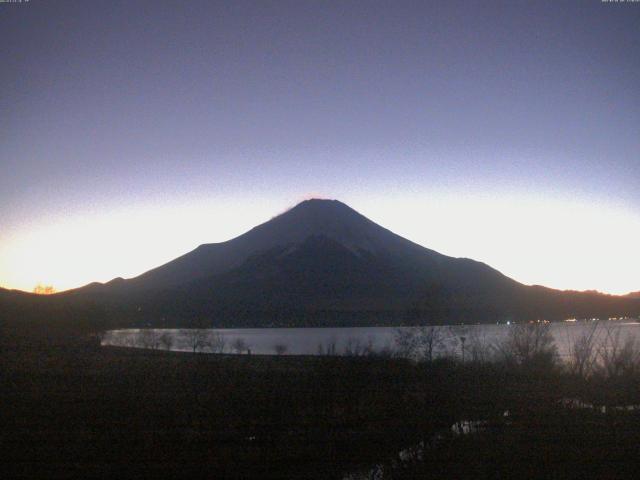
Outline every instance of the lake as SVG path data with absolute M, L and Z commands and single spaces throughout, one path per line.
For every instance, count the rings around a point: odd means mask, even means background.
M 181 329 L 128 329 L 107 331 L 101 345 L 112 346 L 166 349 L 174 351 L 200 351 L 206 353 L 236 353 L 302 355 L 361 353 L 368 350 L 377 352 L 398 350 L 398 332 L 410 332 L 412 327 L 346 327 L 342 328 L 260 328 L 238 329 L 213 329 L 201 330 L 196 337 L 193 330 Z M 438 339 L 435 351 L 436 356 L 462 356 L 464 342 L 464 353 L 469 356 L 475 348 L 490 348 L 504 339 L 513 325 L 499 324 L 465 325 L 435 327 Z M 640 334 L 640 323 L 633 321 L 579 321 L 555 323 L 550 324 L 550 329 L 560 356 L 567 356 L 573 343 L 579 338 L 593 330 L 596 346 L 605 339 L 617 337 L 621 343 Z

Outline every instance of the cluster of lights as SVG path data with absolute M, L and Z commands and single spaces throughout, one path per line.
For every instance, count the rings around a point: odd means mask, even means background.
M 578 318 L 568 318 L 563 321 L 566 322 L 573 322 L 582 321 L 586 322 L 591 321 L 593 322 L 600 321 L 602 320 L 598 318 L 593 317 L 595 318 L 576 319 Z M 607 321 L 628 321 L 637 320 L 637 319 L 625 316 L 623 317 L 608 317 Z

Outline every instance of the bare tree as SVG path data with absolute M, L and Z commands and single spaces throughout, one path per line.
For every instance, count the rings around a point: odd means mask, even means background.
M 576 337 L 568 337 L 569 352 L 568 353 L 569 357 L 566 365 L 570 373 L 587 378 L 593 374 L 598 360 L 598 351 L 596 343 L 600 329 L 600 322 L 592 322 L 587 326 L 580 329 L 580 335 Z
M 492 343 L 488 340 L 485 329 L 474 328 L 468 331 L 467 337 L 466 348 L 469 359 L 474 362 L 487 362 L 492 360 L 494 356 Z
M 441 327 L 440 334 L 440 344 L 439 351 L 441 352 L 441 356 L 456 360 L 465 350 L 465 346 L 461 339 L 463 336 L 466 343 L 466 329 L 462 331 L 457 327 L 453 326 L 448 326 L 446 327 Z
M 373 351 L 373 340 L 369 338 L 368 343 L 365 344 L 360 340 L 354 337 L 348 337 L 344 350 L 344 356 L 365 356 L 370 355 Z
M 206 348 L 211 347 L 211 342 L 208 329 L 195 328 L 186 330 L 186 338 L 188 346 L 190 347 L 193 353 L 201 352 L 205 350 Z
M 317 352 L 318 355 L 334 356 L 337 355 L 337 348 L 336 346 L 337 342 L 335 338 L 330 338 L 324 345 L 322 342 L 318 343 Z
M 210 345 L 212 353 L 224 353 L 226 346 L 226 340 L 221 332 L 214 331 L 210 333 Z
M 273 348 L 274 350 L 277 355 L 283 355 L 287 352 L 288 348 L 286 344 L 280 343 L 278 343 L 273 346 Z
M 557 359 L 557 351 L 551 331 L 549 323 L 531 322 L 533 323 L 518 324 L 512 325 L 509 329 L 506 339 L 496 347 L 506 361 L 517 365 L 531 367 L 545 367 L 549 368 L 555 366 Z
M 420 329 L 419 334 L 419 345 L 421 352 L 423 358 L 428 361 L 431 361 L 435 358 L 436 352 L 442 348 L 443 340 L 442 330 L 440 328 L 432 326 L 425 326 Z
M 394 339 L 398 355 L 406 358 L 421 359 L 432 361 L 435 357 L 438 351 L 442 349 L 444 344 L 444 337 L 441 328 L 433 326 L 418 327 L 400 328 L 396 330 Z
M 640 349 L 636 340 L 635 336 L 629 336 L 623 341 L 621 337 L 621 329 L 614 326 L 609 325 L 605 328 L 604 337 L 598 350 L 598 367 L 605 376 L 612 378 L 637 375 L 640 371 Z
M 158 349 L 160 344 L 159 340 L 160 336 L 156 330 L 152 329 L 145 329 L 140 332 L 139 340 L 142 347 L 148 349 Z
M 171 350 L 171 348 L 173 344 L 173 339 L 172 335 L 168 332 L 163 332 L 160 336 L 159 341 L 160 345 L 162 345 L 165 350 Z
M 234 351 L 238 354 L 240 354 L 244 352 L 249 350 L 249 346 L 243 338 L 239 337 L 233 341 L 232 346 L 233 351 Z
M 419 327 L 406 327 L 404 328 L 399 328 L 395 330 L 394 339 L 396 347 L 397 353 L 400 357 L 410 358 L 414 358 L 418 356 L 420 347 L 419 342 Z

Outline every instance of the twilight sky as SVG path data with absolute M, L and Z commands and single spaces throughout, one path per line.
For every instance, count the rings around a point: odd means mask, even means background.
M 607 3 L 600 0 L 475 2 L 279 1 L 32 1 L 0 5 L 0 286 L 30 290 L 40 281 L 62 290 L 119 276 L 132 277 L 205 243 L 227 240 L 311 196 L 337 198 L 396 233 L 444 254 L 480 259 L 519 281 L 566 289 L 594 289 L 619 294 L 640 288 L 640 3 Z

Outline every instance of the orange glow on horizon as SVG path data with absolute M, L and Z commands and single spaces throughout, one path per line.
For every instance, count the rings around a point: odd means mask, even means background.
M 34 293 L 40 295 L 50 295 L 56 293 L 56 289 L 53 286 L 49 285 L 45 285 L 39 284 L 34 287 L 33 292 Z

